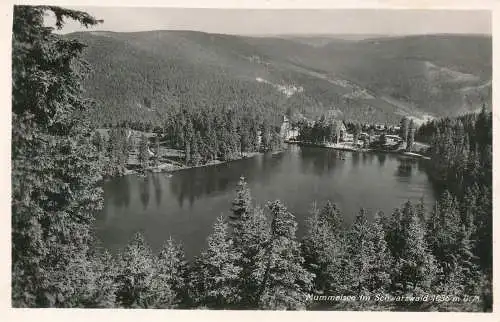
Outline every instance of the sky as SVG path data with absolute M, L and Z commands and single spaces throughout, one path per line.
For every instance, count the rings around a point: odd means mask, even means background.
M 294 10 L 250 9 L 212 9 L 166 8 L 100 7 L 71 7 L 75 9 L 85 11 L 99 19 L 103 19 L 104 23 L 89 30 L 100 30 L 120 32 L 155 30 L 192 30 L 213 33 L 248 35 L 325 34 L 362 34 L 395 35 L 446 33 L 491 34 L 491 12 L 484 10 L 418 10 L 362 9 L 330 9 L 310 10 L 298 9 Z M 74 23 L 67 23 L 63 29 L 63 33 L 85 30 Z M 46 20 L 48 24 L 52 23 L 53 19 L 49 16 Z

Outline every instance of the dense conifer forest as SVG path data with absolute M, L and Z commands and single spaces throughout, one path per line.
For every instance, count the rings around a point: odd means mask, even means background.
M 182 152 L 182 159 L 176 161 L 186 166 L 198 166 L 215 160 L 227 161 L 239 158 L 243 153 L 260 152 L 266 152 L 281 149 L 283 142 L 280 131 L 284 115 L 269 115 L 265 117 L 255 114 L 255 110 L 235 107 L 219 111 L 210 109 L 201 110 L 194 114 L 185 109 L 167 120 L 161 125 L 155 126 L 147 122 L 124 122 L 109 125 L 109 138 L 105 139 L 97 130 L 93 135 L 93 143 L 98 149 L 104 169 L 104 174 L 107 178 L 123 174 L 125 171 L 130 152 L 138 147 L 142 168 L 146 168 L 149 160 L 148 151 L 148 146 L 165 146 Z M 139 131 L 152 131 L 154 142 L 144 138 L 134 143 L 129 134 L 131 129 Z M 157 160 L 160 153 L 156 151 L 154 160 Z
M 234 201 L 228 207 L 229 216 L 221 216 L 216 222 L 203 250 L 191 262 L 185 259 L 181 242 L 167 237 L 160 253 L 153 253 L 144 237 L 138 233 L 119 254 L 113 255 L 101 248 L 93 232 L 94 216 L 102 205 L 101 177 L 119 172 L 124 162 L 124 151 L 128 149 L 125 129 L 118 127 L 111 131 L 109 144 L 95 134 L 95 129 L 80 116 L 95 107 L 83 98 L 81 82 L 89 67 L 80 59 L 84 44 L 54 34 L 52 29 L 43 25 L 44 12 L 53 12 L 57 19 L 56 27 L 61 29 L 64 19 L 73 19 L 87 26 L 100 23 L 86 13 L 54 7 L 15 6 L 14 11 L 13 44 L 12 159 L 12 306 L 17 307 L 146 308 L 275 309 L 462 311 L 492 311 L 492 114 L 484 108 L 480 113 L 432 121 L 419 128 L 415 136 L 431 144 L 432 159 L 428 164 L 428 170 L 442 195 L 430 210 L 420 203 L 405 202 L 389 214 L 377 213 L 372 221 L 362 207 L 351 226 L 342 222 L 343 214 L 334 201 L 311 207 L 305 236 L 300 239 L 296 237 L 297 224 L 295 217 L 280 200 L 272 200 L 263 205 L 256 204 L 244 178 L 237 185 Z M 282 115 L 265 112 L 258 114 L 237 105 L 213 110 L 203 108 L 196 112 L 180 110 L 171 122 L 160 127 L 163 137 L 186 149 L 186 163 L 194 164 L 216 158 L 230 159 L 233 153 L 256 150 L 257 131 L 263 133 L 264 149 L 273 149 L 279 142 L 277 135 Z M 321 300 L 326 297 L 337 296 L 371 296 L 367 301 Z M 434 294 L 460 298 L 459 302 L 421 300 Z M 102 155 L 116 160 L 110 169 L 103 168 Z M 391 297 L 407 298 L 407 301 L 383 300 Z
M 452 116 L 477 110 L 482 101 L 491 102 L 492 37 L 479 35 L 418 35 L 349 41 L 331 36 L 320 46 L 310 45 L 295 37 L 255 37 L 172 30 L 154 30 L 128 33 L 98 31 L 80 32 L 64 35 L 68 39 L 75 39 L 87 45 L 82 57 L 92 64 L 95 71 L 84 80 L 85 95 L 99 103 L 91 114 L 91 121 L 100 127 L 104 123 L 147 121 L 160 125 L 181 110 L 196 111 L 202 109 L 235 106 L 250 108 L 266 113 L 273 109 L 277 114 L 292 110 L 313 118 L 325 113 L 335 113 L 338 117 L 353 121 L 374 123 L 385 122 L 397 123 L 403 114 L 420 118 L 426 114 L 437 117 Z M 314 42 L 316 38 L 313 34 L 308 40 Z

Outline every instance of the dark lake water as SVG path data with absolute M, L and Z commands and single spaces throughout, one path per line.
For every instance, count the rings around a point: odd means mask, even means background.
M 423 160 L 414 160 L 391 154 L 344 152 L 322 148 L 290 146 L 284 153 L 260 155 L 253 158 L 213 166 L 190 169 L 174 172 L 171 177 L 165 173 L 155 173 L 143 178 L 134 175 L 117 178 L 104 184 L 104 208 L 97 218 L 97 235 L 105 247 L 113 251 L 123 248 L 136 232 L 140 231 L 155 251 L 170 237 L 183 243 L 187 257 L 196 256 L 205 245 L 206 239 L 217 216 L 229 214 L 231 203 L 235 195 L 235 188 L 240 176 L 246 177 L 254 199 L 259 204 L 264 205 L 266 201 L 280 199 L 296 217 L 299 224 L 298 237 L 303 234 L 304 222 L 314 200 L 321 206 L 327 199 L 337 203 L 343 213 L 346 222 L 350 223 L 361 207 L 367 209 L 370 216 L 379 209 L 387 214 L 407 200 L 418 202 L 423 196 L 427 209 L 435 202 L 434 190 L 424 170 Z

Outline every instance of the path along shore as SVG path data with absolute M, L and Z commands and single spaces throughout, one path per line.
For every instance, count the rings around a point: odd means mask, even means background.
M 350 143 L 327 143 L 321 144 L 290 140 L 288 140 L 284 143 L 292 144 L 296 144 L 300 145 L 327 148 L 344 151 L 359 152 L 376 152 L 397 154 L 415 158 L 419 158 L 429 160 L 429 157 L 419 153 L 409 152 L 402 149 L 400 150 L 387 150 L 383 149 L 363 148 L 359 148 L 355 147 Z

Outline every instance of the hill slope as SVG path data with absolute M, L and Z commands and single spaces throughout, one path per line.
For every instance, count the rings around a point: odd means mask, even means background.
M 438 35 L 358 40 L 329 39 L 309 37 L 308 41 L 291 37 L 275 38 L 255 38 L 186 31 L 151 31 L 134 33 L 92 32 L 70 34 L 66 37 L 78 38 L 89 45 L 84 55 L 95 71 L 84 83 L 88 96 L 97 100 L 98 109 L 93 117 L 98 123 L 123 120 L 146 119 L 155 120 L 166 117 L 179 108 L 212 108 L 216 106 L 236 104 L 259 110 L 271 110 L 275 113 L 298 112 L 312 116 L 327 112 L 349 120 L 397 122 L 403 114 L 417 117 L 453 115 L 477 109 L 483 100 L 487 102 L 491 101 L 491 37 Z

